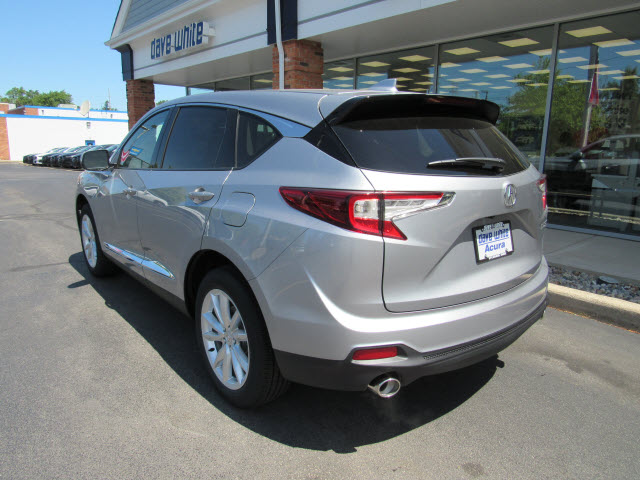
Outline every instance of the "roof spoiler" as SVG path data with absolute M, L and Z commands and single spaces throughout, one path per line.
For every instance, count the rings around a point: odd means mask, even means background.
M 351 121 L 382 118 L 428 116 L 451 116 L 482 119 L 495 125 L 500 112 L 500 107 L 493 102 L 463 97 L 436 95 L 400 94 L 378 95 L 355 97 L 343 103 L 327 116 L 326 121 L 332 126 Z

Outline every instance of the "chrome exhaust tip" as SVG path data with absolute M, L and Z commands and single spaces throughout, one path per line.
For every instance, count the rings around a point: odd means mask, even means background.
M 391 376 L 384 376 L 375 380 L 367 387 L 377 395 L 382 398 L 390 398 L 396 395 L 400 391 L 401 385 L 400 381 L 396 378 Z

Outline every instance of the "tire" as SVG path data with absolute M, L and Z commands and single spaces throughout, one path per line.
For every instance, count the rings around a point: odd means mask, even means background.
M 224 267 L 209 271 L 200 284 L 197 296 L 195 324 L 196 341 L 206 367 L 218 391 L 233 405 L 243 408 L 255 407 L 274 400 L 285 392 L 289 384 L 282 376 L 277 365 L 264 320 L 258 305 L 247 286 L 232 269 Z
M 107 276 L 113 274 L 116 270 L 115 266 L 104 254 L 102 250 L 98 233 L 92 212 L 88 204 L 85 204 L 80 211 L 78 219 L 79 231 L 84 260 L 91 274 L 97 277 Z

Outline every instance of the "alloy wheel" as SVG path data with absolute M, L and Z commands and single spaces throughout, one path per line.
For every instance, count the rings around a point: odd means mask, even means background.
M 85 257 L 89 265 L 93 268 L 95 268 L 97 263 L 97 244 L 92 222 L 88 215 L 84 214 L 82 218 L 81 223 L 82 244 Z
M 232 390 L 237 390 L 243 386 L 246 381 L 250 365 L 250 353 L 247 335 L 241 314 L 233 300 L 223 291 L 218 289 L 213 289 L 206 294 L 203 301 L 201 312 L 201 330 L 206 354 L 213 371 L 221 383 L 226 387 Z

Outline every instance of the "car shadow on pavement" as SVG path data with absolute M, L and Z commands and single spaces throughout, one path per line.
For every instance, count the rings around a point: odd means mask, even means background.
M 191 319 L 172 307 L 146 288 L 140 288 L 138 282 L 122 272 L 111 278 L 96 278 L 91 276 L 79 252 L 69 257 L 69 262 L 84 279 L 67 286 L 74 289 L 89 284 L 101 295 L 108 307 L 114 310 L 142 336 L 183 380 L 216 408 L 233 420 L 259 434 L 278 442 L 298 448 L 341 453 L 355 452 L 358 447 L 390 439 L 427 424 L 460 406 L 482 388 L 504 364 L 497 356 L 475 365 L 458 371 L 420 379 L 405 387 L 392 399 L 382 399 L 369 392 L 344 392 L 325 390 L 294 384 L 284 396 L 269 404 L 253 410 L 242 410 L 229 405 L 217 392 L 197 353 Z

